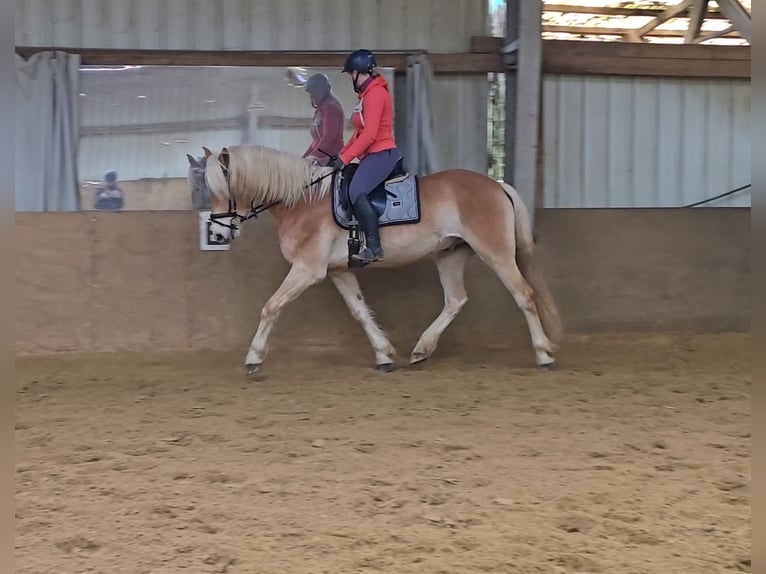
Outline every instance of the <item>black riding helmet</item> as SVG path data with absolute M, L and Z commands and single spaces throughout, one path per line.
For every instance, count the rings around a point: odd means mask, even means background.
M 360 49 L 349 54 L 342 70 L 343 73 L 349 73 L 353 71 L 369 74 L 377 64 L 374 56 L 371 51 L 364 49 Z M 352 78 L 353 87 L 355 92 L 359 92 L 360 88 L 357 84 L 357 78 Z
M 370 73 L 377 64 L 374 56 L 372 52 L 366 49 L 360 49 L 350 53 L 345 62 L 342 72 L 347 73 L 353 71 L 357 71 L 361 73 Z

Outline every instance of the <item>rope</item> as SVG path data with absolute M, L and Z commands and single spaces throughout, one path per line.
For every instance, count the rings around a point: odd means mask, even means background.
M 687 205 L 681 207 L 685 208 L 690 208 L 709 203 L 722 198 L 726 197 L 743 190 L 750 188 L 753 184 L 747 184 L 740 187 L 729 191 L 711 198 L 707 199 L 694 203 Z

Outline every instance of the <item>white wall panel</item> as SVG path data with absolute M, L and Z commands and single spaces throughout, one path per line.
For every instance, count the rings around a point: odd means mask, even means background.
M 666 207 L 681 206 L 709 198 L 750 183 L 750 81 L 722 80 L 551 75 L 544 78 L 544 206 L 549 207 Z M 750 206 L 750 192 L 744 191 L 710 204 L 714 206 Z
M 50 45 L 97 48 L 247 49 L 300 50 L 306 49 L 349 50 L 363 45 L 373 49 L 424 49 L 434 51 L 466 51 L 472 35 L 486 34 L 486 0 L 135 0 L 16 0 L 16 44 L 35 46 Z

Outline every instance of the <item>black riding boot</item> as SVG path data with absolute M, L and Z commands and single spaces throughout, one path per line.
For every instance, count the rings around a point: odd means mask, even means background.
M 358 254 L 351 255 L 354 259 L 366 262 L 383 261 L 383 251 L 380 243 L 379 232 L 379 217 L 378 213 L 373 206 L 368 195 L 364 194 L 357 199 L 354 204 L 354 212 L 362 230 L 366 238 L 366 244 L 365 249 Z

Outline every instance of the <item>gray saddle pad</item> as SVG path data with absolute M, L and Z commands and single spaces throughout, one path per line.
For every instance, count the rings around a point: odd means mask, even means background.
M 406 174 L 388 180 L 372 194 L 372 201 L 379 213 L 383 205 L 383 197 L 385 192 L 385 207 L 379 219 L 379 227 L 394 225 L 411 224 L 419 223 L 421 217 L 421 213 L 419 193 L 419 182 L 416 175 Z M 349 203 L 343 200 L 341 186 L 341 178 L 337 173 L 333 176 L 332 187 L 332 204 L 333 216 L 336 224 L 345 229 L 357 224 L 356 219 L 350 209 L 343 207 Z

